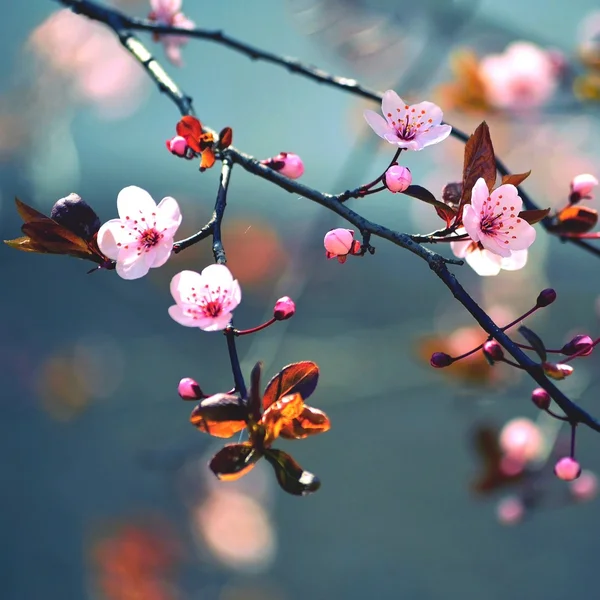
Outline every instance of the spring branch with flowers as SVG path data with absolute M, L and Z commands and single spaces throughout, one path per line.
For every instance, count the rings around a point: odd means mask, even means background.
M 181 13 L 181 1 L 151 0 L 152 11 L 147 19 L 137 19 L 90 0 L 58 0 L 82 17 L 101 22 L 114 31 L 125 49 L 140 63 L 159 90 L 175 104 L 181 116 L 166 147 L 172 154 L 199 166 L 200 173 L 220 162 L 221 175 L 211 219 L 187 239 L 175 240 L 182 217 L 177 201 L 169 196 L 157 204 L 147 191 L 133 185 L 124 189 L 117 196 L 118 217 L 102 224 L 92 209 L 75 193 L 61 199 L 53 206 L 49 218 L 17 199 L 17 209 L 23 220 L 22 236 L 5 243 L 22 251 L 68 255 L 96 262 L 96 270 L 114 270 L 122 279 L 134 280 L 165 264 L 170 256 L 210 237 L 215 262 L 200 272 L 182 271 L 172 279 L 170 289 L 175 303 L 167 312 L 180 325 L 224 333 L 231 363 L 233 389 L 208 396 L 192 378 L 184 378 L 177 388 L 182 399 L 197 402 L 189 420 L 202 432 L 225 439 L 246 430 L 248 440 L 226 445 L 211 459 L 210 468 L 221 480 L 236 479 L 248 472 L 262 456 L 273 466 L 278 482 L 285 491 L 300 496 L 316 491 L 320 484 L 316 476 L 300 467 L 290 455 L 272 447 L 277 438 L 300 439 L 329 430 L 330 422 L 325 413 L 304 403 L 317 386 L 319 371 L 315 362 L 303 361 L 286 366 L 261 390 L 261 364 L 255 365 L 247 387 L 237 354 L 237 338 L 259 332 L 295 315 L 294 300 L 283 296 L 275 304 L 271 320 L 244 330 L 233 326 L 233 313 L 243 297 L 239 284 L 229 270 L 221 231 L 226 212 L 229 180 L 243 171 L 269 181 L 280 188 L 318 204 L 341 217 L 355 229 L 337 228 L 324 234 L 325 257 L 344 263 L 353 256 L 375 261 L 373 239 L 382 238 L 422 258 L 488 336 L 486 342 L 459 356 L 434 351 L 429 364 L 442 369 L 479 352 L 492 364 L 502 362 L 527 373 L 537 384 L 531 399 L 539 409 L 572 426 L 571 452 L 556 463 L 555 474 L 564 481 L 578 478 L 581 469 L 575 457 L 575 429 L 580 423 L 600 432 L 600 422 L 563 393 L 552 380 L 560 381 L 572 373 L 571 361 L 589 355 L 600 341 L 580 334 L 559 350 L 549 350 L 537 334 L 521 323 L 536 311 L 548 307 L 557 299 L 554 289 L 542 289 L 530 310 L 512 322 L 499 326 L 470 296 L 447 265 L 465 268 L 465 262 L 482 277 L 524 267 L 539 229 L 600 256 L 600 246 L 595 246 L 597 213 L 579 203 L 589 197 L 598 182 L 592 175 L 583 174 L 573 179 L 564 208 L 553 213 L 535 203 L 521 186 L 530 173 L 512 174 L 495 154 L 489 129 L 484 121 L 470 136 L 444 122 L 441 107 L 426 101 L 410 105 L 391 89 L 380 95 L 351 79 L 334 76 L 300 62 L 255 48 L 217 31 L 199 29 Z M 183 92 L 132 31 L 147 31 L 164 44 L 167 58 L 176 65 L 181 64 L 181 49 L 190 37 L 219 44 L 256 60 L 263 60 L 308 79 L 381 104 L 381 113 L 366 109 L 364 116 L 372 131 L 395 149 L 392 157 L 378 179 L 334 195 L 314 189 L 297 181 L 305 172 L 300 156 L 286 152 L 262 161 L 234 147 L 232 128 L 211 129 L 195 116 L 192 98 Z M 400 193 L 430 205 L 440 218 L 440 228 L 428 234 L 402 233 L 365 219 L 347 205 L 354 199 L 382 192 Z M 398 163 L 403 152 L 421 151 L 450 137 L 466 143 L 462 181 L 446 185 L 440 198 L 414 182 L 410 170 Z M 427 247 L 444 248 L 444 242 L 454 255 L 450 258 Z M 512 338 L 513 329 L 518 327 L 519 339 Z M 548 354 L 559 354 L 560 360 L 550 360 Z M 551 408 L 552 399 L 563 414 Z

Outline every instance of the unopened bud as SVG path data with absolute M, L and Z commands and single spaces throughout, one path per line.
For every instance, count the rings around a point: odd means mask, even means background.
M 549 377 L 556 380 L 562 380 L 572 374 L 574 369 L 570 365 L 558 363 L 554 363 L 544 362 L 542 365 L 545 374 Z
M 462 194 L 462 182 L 452 182 L 447 184 L 442 191 L 442 198 L 443 202 L 451 206 L 458 205 L 460 202 Z
M 406 167 L 398 165 L 394 165 L 387 169 L 385 176 L 385 182 L 388 189 L 395 193 L 404 191 L 412 184 L 412 176 L 410 170 Z
M 578 478 L 581 473 L 581 466 L 574 458 L 568 457 L 564 457 L 557 461 L 554 468 L 554 472 L 559 479 L 566 481 L 572 481 Z
M 539 409 L 543 410 L 547 410 L 550 406 L 551 398 L 547 391 L 542 388 L 537 388 L 533 390 L 531 397 L 533 402 Z
M 553 303 L 556 299 L 557 294 L 555 290 L 551 288 L 547 288 L 542 290 L 538 296 L 536 304 L 537 307 L 544 307 L 548 306 Z
M 289 319 L 294 315 L 295 311 L 295 304 L 291 298 L 286 296 L 279 299 L 276 303 L 274 307 L 274 318 L 279 321 Z
M 453 358 L 449 355 L 443 352 L 436 352 L 431 355 L 430 361 L 430 365 L 435 368 L 443 368 L 448 366 L 453 363 Z
M 593 341 L 591 337 L 587 335 L 577 335 L 561 349 L 561 353 L 570 356 L 581 352 L 580 356 L 588 356 L 593 350 Z
M 304 172 L 304 167 L 303 162 L 299 156 L 293 153 L 281 152 L 280 154 L 272 158 L 261 161 L 262 163 L 271 168 L 292 179 L 298 179 Z
M 101 222 L 98 216 L 92 208 L 76 193 L 71 193 L 67 197 L 59 199 L 54 205 L 51 210 L 50 217 L 57 222 L 86 241 L 91 239 L 95 233 L 97 233 L 101 226 Z
M 592 191 L 599 183 L 596 177 L 590 174 L 580 174 L 573 178 L 571 182 L 571 198 L 570 200 L 572 203 L 577 202 L 582 199 L 588 199 L 592 198 Z
M 194 380 L 190 378 L 183 378 L 180 382 L 178 386 L 178 392 L 181 398 L 185 400 L 199 400 L 207 397 L 202 391 L 198 383 Z
M 185 157 L 187 156 L 188 146 L 186 140 L 181 136 L 176 136 L 166 142 L 166 146 L 169 151 L 176 156 Z
M 504 353 L 502 348 L 499 343 L 495 340 L 488 340 L 483 347 L 483 351 L 487 358 L 493 361 L 501 361 L 504 357 Z

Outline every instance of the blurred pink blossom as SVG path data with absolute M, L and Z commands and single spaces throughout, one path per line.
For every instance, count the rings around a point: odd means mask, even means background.
M 191 271 L 183 271 L 174 276 L 170 285 L 171 293 L 176 303 L 169 308 L 169 315 L 177 322 L 187 327 L 197 327 L 205 331 L 216 331 L 225 329 L 229 324 L 232 318 L 232 312 L 239 304 L 241 300 L 241 290 L 239 285 L 225 265 L 213 264 L 205 268 L 201 274 Z
M 364 117 L 368 124 L 378 136 L 399 148 L 418 151 L 430 145 L 436 144 L 447 138 L 451 132 L 451 126 L 442 124 L 443 114 L 441 109 L 432 102 L 423 102 L 409 106 L 392 90 L 387 90 L 383 96 L 381 109 L 384 117 L 370 109 L 364 110 Z
M 525 512 L 525 507 L 523 502 L 518 496 L 508 496 L 499 501 L 497 508 L 497 517 L 501 524 L 508 525 L 515 525 L 523 519 Z
M 502 54 L 489 55 L 480 61 L 479 74 L 484 84 L 487 101 L 493 106 L 502 109 L 528 109 L 538 107 L 548 101 L 557 87 L 557 76 L 556 59 L 552 53 L 544 50 L 529 42 L 514 42 L 508 46 Z
M 570 185 L 572 194 L 577 194 L 579 199 L 591 199 L 593 190 L 599 183 L 597 178 L 590 174 L 584 174 L 580 174 L 574 177 Z
M 578 479 L 576 479 L 570 483 L 570 491 L 574 498 L 579 501 L 588 501 L 595 497 L 598 491 L 598 477 L 591 471 L 587 470 L 583 470 Z
M 189 19 L 181 12 L 182 0 L 150 0 L 152 10 L 148 16 L 149 20 L 156 22 L 159 25 L 171 26 L 190 30 L 195 28 L 195 23 Z M 163 43 L 166 56 L 173 65 L 182 66 L 181 47 L 188 42 L 188 37 L 180 35 L 165 35 L 155 34 L 154 39 Z
M 171 197 L 166 197 L 157 205 L 148 192 L 136 186 L 129 186 L 120 191 L 117 200 L 119 219 L 108 220 L 99 230 L 97 239 L 100 250 L 109 258 L 116 261 L 116 271 L 123 279 L 137 279 L 147 274 L 150 268 L 155 268 L 164 265 L 170 257 L 175 234 L 181 223 L 182 217 L 177 201 Z
M 532 420 L 525 418 L 516 418 L 507 422 L 500 432 L 499 441 L 500 446 L 505 455 L 511 459 L 518 462 L 526 462 L 534 460 L 540 457 L 543 451 L 544 443 L 544 439 L 539 427 Z
M 557 461 L 554 468 L 554 472 L 559 479 L 566 481 L 572 481 L 578 478 L 581 473 L 581 466 L 573 457 L 563 457 Z
M 536 231 L 528 222 L 518 216 L 522 208 L 522 201 L 515 186 L 508 184 L 503 185 L 490 192 L 484 179 L 479 177 L 472 190 L 471 204 L 465 206 L 463 212 L 463 225 L 472 240 L 476 242 L 480 242 L 485 249 L 502 257 L 510 257 L 513 251 L 527 249 L 534 241 L 536 237 Z

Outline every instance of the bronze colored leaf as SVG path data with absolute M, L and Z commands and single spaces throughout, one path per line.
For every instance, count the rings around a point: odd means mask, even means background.
M 262 406 L 262 400 L 260 392 L 260 382 L 262 367 L 262 362 L 257 362 L 252 370 L 250 378 L 251 383 L 248 404 L 249 414 L 253 420 L 257 421 L 260 417 Z
M 540 337 L 534 332 L 530 329 L 524 326 L 520 326 L 518 330 L 521 335 L 525 338 L 530 345 L 538 355 L 542 361 L 545 361 L 547 357 L 546 349 L 544 344 Z
M 185 138 L 190 137 L 198 141 L 203 132 L 202 126 L 199 120 L 195 117 L 188 115 L 186 115 L 179 121 L 176 127 L 176 131 L 178 135 Z
M 558 233 L 566 233 L 573 234 L 586 233 L 596 226 L 598 219 L 598 215 L 597 211 L 586 206 L 572 205 L 561 210 L 557 216 L 558 223 L 551 228 Z
M 247 408 L 239 397 L 227 394 L 219 393 L 203 400 L 195 407 L 190 416 L 190 422 L 199 429 L 204 432 L 217 437 L 227 438 L 242 430 L 246 427 Z
M 283 397 L 272 404 L 265 411 L 262 418 L 262 422 L 265 427 L 266 432 L 264 444 L 268 446 L 278 437 L 281 430 L 284 426 L 290 424 L 293 420 L 301 415 L 304 407 L 304 403 L 302 397 L 299 393 L 295 393 Z
M 461 201 L 458 210 L 457 220 L 462 218 L 462 209 L 464 205 L 471 202 L 471 194 L 474 184 L 479 178 L 483 178 L 491 191 L 495 185 L 497 172 L 494 151 L 490 135 L 489 128 L 484 120 L 471 136 L 465 145 Z
M 521 211 L 518 216 L 520 218 L 526 221 L 530 224 L 533 225 L 541 221 L 547 217 L 550 212 L 550 208 L 545 209 L 536 209 Z
M 24 236 L 26 237 L 21 237 L 10 240 L 4 240 L 4 243 L 11 247 L 19 250 L 28 252 L 45 253 L 44 249 L 29 238 L 30 237 Z
M 303 412 L 289 423 L 283 426 L 280 432 L 281 437 L 287 439 L 303 439 L 307 437 L 325 432 L 329 430 L 331 426 L 330 421 L 326 414 L 321 410 L 308 406 L 304 406 Z
M 230 444 L 225 446 L 214 455 L 209 464 L 210 468 L 217 477 L 221 480 L 230 481 L 238 479 L 250 471 L 261 456 L 259 452 L 253 448 L 249 442 L 238 444 Z
M 207 148 L 202 151 L 201 157 L 200 170 L 203 171 L 213 166 L 216 160 L 214 152 L 211 148 Z
M 232 144 L 232 137 L 233 133 L 231 127 L 224 127 L 219 134 L 218 148 L 222 150 L 228 147 Z
M 15 202 L 17 210 L 22 219 L 26 224 L 32 221 L 49 219 L 48 217 L 30 206 L 21 201 L 17 198 L 15 198 Z
M 446 204 L 440 203 L 440 205 L 436 205 L 435 208 L 437 214 L 440 218 L 444 220 L 447 227 L 451 227 L 450 226 L 456 217 L 457 214 L 455 210 Z
M 287 395 L 297 393 L 301 395 L 303 400 L 306 400 L 314 391 L 318 383 L 319 371 L 318 365 L 311 361 L 300 361 L 302 362 L 293 363 L 285 367 L 269 381 L 265 390 L 263 397 L 263 408 L 266 409 L 280 398 Z
M 272 449 L 265 450 L 264 456 L 273 467 L 279 484 L 283 490 L 291 494 L 303 496 L 309 494 L 318 490 L 320 486 L 320 481 L 314 474 L 303 470 L 301 466 L 288 454 L 280 450 Z
M 517 187 L 523 183 L 531 174 L 531 170 L 527 172 L 519 174 L 510 174 L 502 176 L 502 185 L 509 184 L 513 185 Z

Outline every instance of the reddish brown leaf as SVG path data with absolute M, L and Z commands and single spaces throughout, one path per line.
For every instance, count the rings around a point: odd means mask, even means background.
M 267 460 L 274 468 L 279 485 L 287 492 L 294 495 L 307 495 L 318 490 L 320 486 L 320 482 L 316 476 L 308 471 L 304 471 L 300 465 L 288 454 L 280 450 L 272 449 L 268 449 L 264 455 Z
M 440 202 L 440 205 L 436 205 L 435 208 L 436 212 L 440 218 L 444 220 L 447 227 L 451 225 L 455 218 L 457 213 L 450 207 Z
M 232 144 L 232 137 L 233 133 L 231 127 L 224 127 L 219 134 L 219 141 L 218 145 L 219 149 L 224 149 L 228 147 Z
M 214 455 L 209 464 L 210 468 L 217 477 L 222 480 L 229 481 L 238 479 L 249 472 L 253 468 L 255 463 L 262 456 L 259 452 L 255 450 L 249 442 L 239 444 L 230 444 L 225 446 Z
M 4 243 L 11 247 L 19 250 L 28 252 L 45 253 L 45 251 L 43 247 L 37 244 L 32 240 L 26 236 L 25 237 L 21 237 L 10 240 L 4 240 Z
M 502 176 L 502 185 L 506 184 L 510 184 L 516 187 L 520 185 L 528 178 L 531 173 L 531 169 L 529 172 L 518 174 L 510 174 Z
M 26 224 L 32 221 L 49 219 L 47 216 L 39 212 L 35 209 L 21 201 L 17 198 L 15 198 L 15 202 L 17 210 L 22 219 Z
M 190 422 L 200 430 L 216 437 L 228 438 L 246 427 L 247 408 L 237 396 L 219 393 L 203 400 L 195 407 L 190 416 Z
M 204 170 L 210 168 L 214 165 L 215 161 L 215 154 L 211 148 L 206 148 L 202 153 L 201 157 L 200 170 Z
M 303 400 L 306 400 L 314 391 L 318 383 L 319 369 L 316 363 L 309 361 L 303 361 L 288 365 L 272 378 L 267 385 L 263 397 L 263 407 L 265 410 L 280 398 L 287 395 L 297 393 L 301 395 Z
M 251 383 L 248 404 L 248 408 L 249 414 L 254 421 L 258 420 L 260 416 L 262 407 L 262 400 L 260 392 L 260 382 L 262 367 L 262 362 L 257 362 L 252 370 L 250 379 Z
M 329 419 L 323 411 L 309 406 L 305 406 L 301 414 L 291 422 L 282 427 L 280 433 L 281 437 L 287 439 L 302 439 L 314 435 L 328 431 L 331 426 Z
M 572 205 L 563 209 L 557 216 L 557 223 L 552 229 L 558 233 L 565 233 L 574 234 L 585 233 L 594 228 L 598 220 L 598 214 L 596 210 L 584 206 Z
M 477 128 L 465 145 L 463 172 L 461 201 L 457 213 L 457 219 L 461 218 L 463 205 L 470 203 L 472 189 L 475 183 L 480 178 L 484 178 L 489 190 L 494 187 L 497 173 L 494 151 L 488 126 L 484 120 Z
M 550 208 L 545 209 L 537 209 L 521 211 L 518 216 L 532 225 L 536 224 L 546 218 L 550 212 Z
M 176 131 L 179 136 L 186 138 L 190 137 L 198 141 L 203 132 L 202 126 L 199 120 L 195 117 L 188 115 L 186 115 L 179 121 L 176 127 Z
M 304 407 L 304 403 L 301 395 L 297 393 L 287 395 L 273 403 L 264 413 L 262 419 L 266 432 L 264 444 L 268 446 L 278 437 L 282 428 L 287 425 L 291 424 L 292 421 L 301 415 Z

